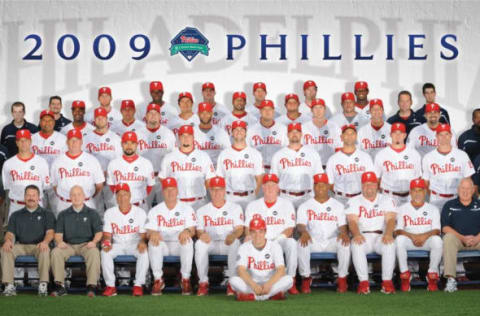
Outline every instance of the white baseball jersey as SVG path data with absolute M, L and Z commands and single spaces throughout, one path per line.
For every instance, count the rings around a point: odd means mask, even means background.
M 303 114 L 311 114 L 311 107 L 308 105 L 307 105 L 305 101 L 301 103 L 300 102 L 299 111 Z M 325 107 L 325 118 L 329 118 L 333 115 L 332 114 L 329 108 L 327 107 Z
M 105 210 L 103 232 L 112 234 L 112 239 L 114 244 L 129 245 L 136 245 L 141 241 L 140 234 L 145 233 L 145 225 L 147 217 L 145 211 L 141 208 L 131 204 L 131 208 L 129 212 L 125 214 L 121 212 L 117 206 Z
M 99 162 L 101 166 L 103 171 L 107 171 L 108 163 L 115 158 L 120 157 L 123 153 L 121 145 L 121 138 L 116 134 L 109 129 L 105 134 L 100 134 L 94 130 L 86 135 L 83 139 L 83 150 L 88 153 L 92 154 Z
M 378 129 L 374 128 L 371 124 L 367 124 L 360 128 L 358 132 L 357 139 L 358 144 L 360 149 L 370 154 L 373 160 L 379 151 L 383 149 L 392 142 L 390 134 L 391 126 L 389 123 L 384 122 L 384 124 Z
M 354 117 L 347 119 L 344 114 L 342 110 L 332 116 L 329 120 L 331 121 L 341 128 L 342 127 L 346 125 L 352 124 L 356 126 L 357 130 L 361 127 L 365 125 L 369 124 L 370 121 L 368 117 L 367 117 L 361 113 L 357 113 Z
M 86 198 L 91 198 L 95 192 L 95 184 L 99 184 L 105 182 L 104 173 L 99 162 L 93 155 L 83 152 L 78 156 L 73 158 L 67 153 L 60 155 L 53 163 L 51 169 L 51 178 L 52 186 L 56 187 L 57 194 L 64 199 L 70 199 L 70 191 L 73 186 L 78 185 L 82 186 Z
M 257 215 L 261 216 L 266 223 L 267 227 L 266 238 L 270 240 L 277 238 L 285 229 L 295 227 L 295 210 L 292 203 L 288 200 L 281 197 L 277 197 L 277 201 L 269 208 L 266 204 L 264 198 L 258 199 L 249 203 L 245 212 L 245 222 L 248 223 Z
M 165 125 L 174 117 L 178 115 L 178 107 L 176 107 L 166 103 L 165 103 L 161 106 L 160 110 L 161 120 L 161 125 Z M 136 108 L 136 114 L 135 112 L 136 118 L 137 120 L 145 122 L 146 120 L 146 112 L 148 105 L 147 103 L 147 105 Z
M 107 113 L 107 118 L 109 126 L 111 127 L 114 122 L 118 122 L 122 120 L 122 117 L 121 112 L 111 106 L 110 112 Z M 84 120 L 92 125 L 94 125 L 94 113 L 96 106 L 88 111 L 87 110 Z
M 396 150 L 389 146 L 382 150 L 376 155 L 374 163 L 374 169 L 377 177 L 381 179 L 380 187 L 383 189 L 398 193 L 404 193 L 409 192 L 410 180 L 421 177 L 422 173 L 421 160 L 420 154 L 413 148 L 406 146 L 401 150 Z
M 48 165 L 51 166 L 54 160 L 61 155 L 65 153 L 68 149 L 66 142 L 67 140 L 66 136 L 56 131 L 54 131 L 51 135 L 47 137 L 41 132 L 36 133 L 32 135 L 31 149 L 33 153 L 43 158 L 47 161 Z
M 197 219 L 197 229 L 207 232 L 213 241 L 224 241 L 227 235 L 233 232 L 235 227 L 244 225 L 244 217 L 242 208 L 237 204 L 226 201 L 226 202 L 221 208 L 217 208 L 211 203 L 209 203 L 200 208 L 196 211 Z
M 226 149 L 221 152 L 218 158 L 217 167 L 217 175 L 225 178 L 226 184 L 226 192 L 239 192 L 252 191 L 256 189 L 256 176 L 261 176 L 264 172 L 262 156 L 259 151 L 251 147 L 247 147 L 242 150 L 239 150 L 232 147 Z
M 251 241 L 246 242 L 239 247 L 236 266 L 244 266 L 254 281 L 260 283 L 267 282 L 275 273 L 278 268 L 285 265 L 282 248 L 277 242 L 273 241 L 267 240 L 265 246 L 260 250 L 254 247 Z
M 190 125 L 195 127 L 199 125 L 200 121 L 197 115 L 193 114 L 189 119 L 183 119 L 179 116 L 178 115 L 172 118 L 166 126 L 171 129 L 174 133 L 176 135 L 178 135 L 178 131 L 181 126 L 186 125 Z
M 234 121 L 241 120 L 246 122 L 247 124 L 247 129 L 255 124 L 258 120 L 257 118 L 252 115 L 248 113 L 244 113 L 246 114 L 242 116 L 237 116 L 231 113 L 229 113 L 223 117 L 220 122 L 219 125 L 221 127 L 230 135 L 231 135 L 232 129 L 232 124 Z
M 245 106 L 245 111 L 255 117 L 257 121 L 259 120 L 261 116 L 260 111 L 259 107 L 258 109 L 254 104 L 249 104 Z M 281 116 L 283 114 L 278 111 L 278 108 L 276 108 L 274 113 L 274 117 L 275 119 Z
M 407 141 L 407 145 L 415 148 L 420 154 L 423 158 L 428 152 L 435 150 L 438 145 L 436 138 L 436 130 L 432 130 L 425 122 L 424 124 L 417 126 L 413 128 L 408 136 Z M 456 136 L 452 130 L 452 134 L 451 143 L 452 147 L 457 147 Z
M 260 122 L 247 129 L 247 142 L 250 146 L 259 150 L 262 155 L 264 166 L 269 167 L 271 166 L 271 160 L 274 154 L 283 147 L 288 146 L 287 130 L 286 126 L 275 122 L 272 126 L 268 128 L 263 126 Z
M 385 217 L 386 213 L 391 212 L 397 212 L 393 199 L 385 195 L 377 193 L 376 197 L 373 202 L 367 199 L 361 194 L 355 197 L 351 198 L 345 208 L 346 215 L 352 214 L 358 216 L 358 225 L 360 232 L 371 231 L 384 231 L 386 226 Z
M 330 198 L 323 203 L 318 202 L 316 199 L 312 198 L 300 205 L 297 211 L 297 224 L 301 224 L 305 225 L 308 232 L 313 239 L 318 242 L 325 242 L 333 238 L 337 237 L 338 233 L 339 233 L 338 228 L 342 226 L 347 225 L 345 212 L 343 204 L 333 198 Z
M 202 131 L 198 126 L 194 130 L 194 140 L 195 148 L 206 152 L 209 156 L 212 161 L 212 163 L 216 164 L 219 155 L 221 151 L 227 148 L 231 147 L 230 138 L 226 131 L 223 128 L 213 125 L 211 129 L 206 132 Z
M 355 104 L 355 108 L 356 112 L 360 113 L 361 114 L 369 119 L 371 119 L 370 106 L 368 104 L 362 108 L 357 104 Z M 385 112 L 383 115 L 383 120 L 385 121 L 386 119 Z
M 179 201 L 172 210 L 168 209 L 164 201 L 151 209 L 148 214 L 147 222 L 145 226 L 146 229 L 154 231 L 159 231 L 164 241 L 178 241 L 178 237 L 181 232 L 187 228 L 192 227 L 196 227 L 197 221 L 194 210 L 188 205 Z
M 366 153 L 358 149 L 357 149 L 351 154 L 346 154 L 341 150 L 335 153 L 328 161 L 326 167 L 326 171 L 330 184 L 334 184 L 335 191 L 350 194 L 356 194 L 361 192 L 361 176 L 364 172 L 373 171 L 374 167 L 371 157 Z
M 67 135 L 68 131 L 69 131 L 76 128 L 77 129 L 81 131 L 84 138 L 88 133 L 89 133 L 96 129 L 95 128 L 93 125 L 92 125 L 86 122 L 81 126 L 79 127 L 74 127 L 73 122 L 72 122 L 67 125 L 63 127 L 60 131 L 62 134 Z
M 172 152 L 168 153 L 164 158 L 161 164 L 159 178 L 163 179 L 169 177 L 174 177 L 177 181 L 179 193 L 179 198 L 194 198 L 207 196 L 206 195 L 205 181 L 215 176 L 215 169 L 208 154 L 199 150 L 194 150 L 188 154 L 183 153 L 176 147 Z
M 214 106 L 213 107 L 213 111 L 212 122 L 211 120 L 212 125 L 216 125 L 221 126 L 219 125 L 223 117 L 224 117 L 229 114 L 231 110 L 230 110 L 224 105 L 217 102 L 216 102 Z M 198 114 L 198 107 L 195 107 L 194 110 L 195 113 Z
M 48 163 L 40 156 L 34 154 L 28 159 L 22 159 L 17 155 L 10 158 L 4 163 L 2 171 L 2 179 L 3 187 L 9 190 L 8 198 L 19 201 L 24 201 L 25 189 L 27 185 L 36 185 L 40 191 L 40 199 L 43 195 L 43 191 L 50 186 L 50 179 Z
M 323 163 L 326 163 L 331 156 L 335 153 L 335 149 L 343 147 L 343 144 L 340 137 L 341 131 L 339 127 L 333 122 L 328 120 L 325 125 L 320 128 L 315 125 L 312 121 L 306 123 L 302 125 L 303 139 L 303 144 L 308 147 L 315 149 L 319 154 Z
M 318 153 L 314 149 L 304 146 L 302 146 L 298 151 L 285 147 L 275 153 L 272 159 L 270 172 L 277 175 L 279 178 L 279 188 L 291 192 L 299 192 L 313 189 L 313 175 L 320 173 L 323 173 L 322 161 Z
M 423 171 L 423 179 L 430 181 L 429 189 L 440 194 L 456 194 L 458 186 L 462 178 L 469 177 L 475 173 L 474 167 L 467 154 L 461 150 L 453 147 L 451 151 L 447 154 L 441 154 L 438 150 L 434 150 L 424 156 L 422 163 Z
M 409 202 L 402 205 L 398 208 L 396 230 L 403 230 L 409 233 L 415 234 L 419 234 L 428 232 L 436 229 L 441 230 L 440 213 L 437 207 L 432 204 L 424 202 L 424 205 L 417 209 Z
M 292 119 L 286 114 L 284 114 L 280 116 L 275 120 L 277 124 L 278 123 L 287 126 L 292 123 L 299 123 L 303 124 L 307 122 L 311 121 L 312 117 L 310 112 L 306 113 L 301 113 L 301 114 L 298 118 L 294 119 Z
M 120 137 L 126 132 L 143 132 L 145 128 L 145 124 L 144 122 L 139 120 L 135 120 L 129 124 L 125 124 L 122 119 L 118 121 L 114 121 L 110 128 L 113 132 L 117 133 Z
M 170 152 L 175 148 L 176 144 L 176 138 L 173 132 L 165 126 L 161 125 L 158 129 L 152 130 L 145 128 L 143 132 L 139 134 L 138 145 L 138 150 L 141 155 L 146 158 L 152 163 L 154 171 L 158 173 L 160 169 L 162 159 L 166 154 Z
M 129 185 L 131 193 L 131 202 L 134 203 L 140 202 L 147 197 L 147 186 L 153 187 L 155 184 L 155 178 L 152 163 L 147 159 L 141 156 L 137 156 L 135 160 L 129 162 L 122 156 L 113 160 L 108 164 L 107 175 L 107 185 L 112 186 L 122 183 L 126 183 Z

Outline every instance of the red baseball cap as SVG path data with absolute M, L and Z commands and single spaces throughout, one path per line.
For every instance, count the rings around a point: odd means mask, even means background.
M 451 128 L 449 124 L 442 124 L 438 125 L 436 129 L 436 133 L 437 135 L 442 132 L 446 132 L 451 133 Z
M 179 137 L 180 135 L 187 134 L 194 135 L 194 131 L 193 126 L 189 125 L 184 125 L 179 128 L 178 133 Z
M 212 187 L 220 187 L 225 188 L 226 184 L 225 181 L 226 180 L 222 177 L 217 176 L 212 178 L 209 181 L 209 186 Z
M 130 188 L 128 184 L 126 183 L 120 183 L 115 186 L 115 193 L 117 193 L 122 190 L 129 192 L 130 192 Z
M 373 106 L 377 105 L 381 107 L 383 110 L 384 106 L 383 108 L 383 103 L 381 99 L 376 98 L 371 100 L 370 99 L 369 106 L 370 110 Z
M 250 221 L 249 225 L 249 229 L 250 231 L 255 230 L 266 230 L 266 223 L 261 216 L 256 216 Z
M 100 116 L 107 117 L 108 115 L 107 111 L 102 107 L 99 107 L 94 110 L 94 118 L 96 118 Z
M 260 88 L 264 90 L 266 93 L 266 84 L 262 82 L 257 82 L 253 84 L 253 92 L 254 92 L 258 89 Z
M 31 139 L 31 132 L 27 129 L 21 129 L 16 132 L 16 138 L 17 140 L 22 138 Z
M 158 112 L 159 113 L 161 113 L 161 109 L 160 105 L 154 103 L 150 103 L 147 107 L 147 113 L 151 111 L 152 110 L 154 110 Z
M 320 173 L 322 174 L 318 174 L 314 175 L 313 180 L 314 180 L 314 184 L 320 183 L 324 183 L 329 184 L 328 175 L 325 173 Z
M 72 109 L 77 108 L 81 108 L 85 109 L 86 107 L 85 102 L 80 100 L 76 100 L 72 102 L 72 106 L 71 107 Z
M 278 183 L 279 181 L 278 176 L 275 174 L 266 174 L 263 176 L 262 183 L 264 184 L 270 181 L 272 181 Z
M 312 100 L 310 107 L 313 108 L 315 106 L 320 105 L 324 107 L 326 106 L 325 102 L 324 100 L 320 98 L 315 98 L 317 99 Z
M 99 97 L 103 94 L 109 94 L 107 95 L 112 96 L 111 88 L 109 87 L 101 87 L 100 89 L 99 87 L 98 93 L 98 97 Z
M 290 131 L 296 130 L 302 132 L 302 127 L 301 123 L 290 123 L 288 126 L 288 132 L 292 132 Z
M 128 109 L 126 108 L 131 108 L 135 110 L 135 104 L 133 100 L 128 99 L 126 100 L 122 100 L 121 105 L 121 110 Z
M 238 92 L 234 92 L 232 98 L 232 103 L 235 99 L 239 98 L 243 98 L 242 99 L 246 100 L 246 96 L 245 92 L 237 91 Z
M 202 91 L 206 89 L 210 89 L 215 90 L 215 85 L 211 82 L 207 82 L 203 84 L 202 87 Z
M 212 112 L 213 111 L 213 107 L 210 103 L 202 102 L 198 104 L 198 113 L 206 111 L 208 112 Z
M 298 102 L 296 103 L 299 103 L 299 98 L 297 94 L 291 93 L 289 95 L 288 93 L 285 97 L 285 103 L 287 103 L 290 99 L 294 99 Z
M 247 123 L 245 121 L 241 120 L 235 120 L 232 124 L 232 130 L 233 130 L 238 127 L 243 127 L 241 128 L 247 129 Z
M 356 133 L 356 126 L 353 124 L 350 124 L 346 125 L 342 126 L 341 130 L 343 134 L 343 132 L 344 132 L 348 129 L 353 129 Z
M 162 188 L 165 189 L 168 187 L 177 187 L 177 182 L 175 178 L 171 177 L 168 177 L 162 180 Z
M 83 139 L 83 136 L 81 130 L 77 129 L 78 128 L 73 128 L 67 132 L 67 139 L 75 138 L 82 139 Z
M 304 82 L 303 86 L 303 90 L 305 90 L 310 87 L 314 87 L 317 88 L 317 87 L 316 83 L 312 80 L 308 80 Z
M 417 188 L 427 189 L 425 188 L 427 187 L 425 182 L 424 179 L 420 178 L 415 179 L 411 180 L 410 185 L 410 189 Z
M 262 109 L 262 108 L 267 107 L 275 108 L 274 104 L 272 100 L 263 100 L 260 105 L 259 108 Z
M 428 103 L 430 104 L 426 104 L 425 109 L 425 113 L 434 112 L 440 112 L 440 106 L 436 103 Z
M 346 92 L 341 95 L 341 101 L 342 103 L 347 100 L 355 101 L 355 97 L 353 93 L 349 92 Z
M 43 110 L 40 114 L 40 119 L 41 119 L 45 116 L 47 115 L 52 117 L 53 119 L 54 117 L 54 113 L 51 111 L 47 110 Z
M 178 97 L 178 101 L 179 101 L 183 98 L 185 97 L 189 99 L 193 102 L 193 97 L 191 93 L 189 92 L 181 92 Z
M 158 81 L 153 81 L 151 82 L 150 83 L 150 92 L 157 90 L 164 91 L 162 82 Z
M 368 83 L 364 81 L 357 81 L 354 86 L 354 89 L 357 90 L 364 89 L 368 89 Z
M 364 172 L 361 177 L 361 181 L 362 183 L 371 182 L 378 182 L 378 180 L 375 173 L 371 171 L 366 171 L 368 172 Z
M 392 123 L 391 129 L 391 133 L 395 132 L 396 131 L 401 131 L 402 133 L 406 133 L 406 127 L 404 123 L 398 122 L 393 124 Z
M 138 141 L 137 134 L 135 132 L 131 131 L 126 131 L 122 136 L 122 140 L 121 138 L 122 143 L 124 142 L 131 141 L 137 143 Z

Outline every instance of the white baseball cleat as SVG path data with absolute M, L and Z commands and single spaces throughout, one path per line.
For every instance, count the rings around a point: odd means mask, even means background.
M 450 277 L 447 279 L 447 283 L 446 286 L 444 290 L 445 292 L 452 293 L 457 291 L 457 283 L 455 279 L 455 278 Z

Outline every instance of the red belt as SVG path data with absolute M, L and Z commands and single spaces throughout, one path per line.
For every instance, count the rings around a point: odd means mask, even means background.
M 335 191 L 335 194 L 338 195 L 343 196 L 348 198 L 357 196 L 361 194 L 361 192 L 353 194 L 344 193 Z
M 455 194 L 445 194 L 437 193 L 437 192 L 432 190 L 432 192 L 431 190 L 432 194 L 437 195 L 444 198 L 451 198 L 455 196 Z
M 140 201 L 133 203 L 132 204 L 138 207 L 139 206 L 145 203 L 145 200 L 141 200 L 143 201 Z
M 390 194 L 395 195 L 401 197 L 407 197 L 409 194 L 409 192 L 403 193 L 396 192 L 392 192 L 388 190 L 383 189 L 383 192 L 388 193 L 386 194 L 392 193 Z
M 248 196 L 248 195 L 253 193 L 255 191 L 251 191 L 235 192 L 227 192 L 229 191 L 225 192 L 230 195 L 241 196 Z
M 180 201 L 185 202 L 193 202 L 197 200 L 201 200 L 205 198 L 203 197 L 194 197 L 192 198 L 180 198 Z
M 379 234 L 383 234 L 383 231 L 379 230 L 374 230 L 376 231 L 362 231 L 362 233 L 372 233 Z
M 65 202 L 69 203 L 73 202 L 69 199 L 66 199 L 62 197 L 57 195 L 60 200 Z M 85 198 L 84 201 L 86 201 L 90 200 L 90 198 Z
M 10 199 L 11 202 L 21 205 L 26 205 L 24 201 L 22 201 Z
M 271 169 L 271 166 L 269 165 L 265 165 L 264 168 L 267 169 Z
M 280 190 L 281 193 L 288 194 L 294 196 L 302 196 L 306 194 L 311 192 L 311 190 L 304 191 L 298 192 L 291 192 L 284 190 Z

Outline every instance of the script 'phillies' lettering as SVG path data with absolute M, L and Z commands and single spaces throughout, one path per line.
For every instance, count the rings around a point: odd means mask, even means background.
M 140 227 L 138 226 L 124 225 L 121 227 L 114 223 L 111 224 L 112 228 L 112 233 L 115 234 L 130 234 L 139 233 Z
M 40 176 L 31 172 L 32 171 L 24 171 L 20 173 L 17 172 L 19 171 L 13 170 L 10 171 L 10 176 L 11 176 L 13 181 L 40 181 Z
M 303 159 L 304 158 L 295 158 L 293 161 L 286 158 L 283 158 L 279 161 L 282 166 L 283 170 L 284 169 L 288 167 L 301 167 L 305 166 L 307 167 L 311 167 L 311 162 Z
M 458 172 L 460 172 L 461 169 L 460 166 L 456 166 L 450 163 L 446 163 L 442 166 L 438 164 L 435 163 L 429 166 L 434 175 L 438 174 L 439 173 Z
M 222 162 L 225 166 L 226 170 L 234 168 L 254 168 L 254 163 L 249 162 L 243 159 L 241 159 L 237 161 L 233 161 L 230 159 L 226 159 Z
M 133 172 L 122 173 L 120 170 L 115 170 L 114 173 L 113 173 L 117 183 L 119 182 L 130 181 L 139 181 L 141 182 L 145 180 L 145 177 L 141 175 L 137 175 Z
M 423 135 L 421 135 L 420 137 L 419 135 L 420 146 L 431 146 L 436 147 L 437 145 L 437 140 L 435 139 L 430 139 L 427 137 Z
M 183 226 L 185 224 L 185 220 L 184 219 L 170 218 L 169 220 L 165 219 L 162 215 L 158 215 L 157 218 L 157 224 L 158 226 L 169 227 Z
M 215 219 L 212 219 L 210 216 L 206 215 L 204 217 L 203 215 L 204 221 L 204 226 L 222 226 L 233 225 L 233 221 L 232 219 L 228 219 L 224 217 L 219 217 Z
M 273 270 L 275 269 L 275 265 L 272 261 L 272 264 L 265 260 L 262 260 L 257 262 L 256 263 L 255 258 L 249 256 L 248 259 L 248 264 L 247 268 L 250 269 L 251 269 L 253 265 L 253 269 L 258 270 L 264 270 L 262 271 L 269 270 Z
M 263 218 L 265 221 L 267 226 L 268 225 L 284 225 L 285 223 L 285 219 L 281 218 L 277 218 L 273 216 L 265 216 L 264 218 L 263 216 L 259 214 L 255 214 L 252 218 L 256 218 L 254 217 L 257 216 L 263 217 Z
M 384 216 L 385 212 L 382 210 L 378 210 L 374 209 L 368 210 L 364 207 L 362 206 L 360 206 L 359 211 L 360 209 L 359 216 L 359 217 L 370 218 L 378 217 L 380 216 Z
M 314 220 L 323 221 L 337 221 L 337 216 L 329 214 L 328 212 L 323 212 L 317 213 L 314 211 L 309 209 L 307 212 L 309 220 L 310 221 Z
M 365 166 L 360 166 L 356 164 L 349 164 L 348 166 L 340 165 L 342 164 L 337 164 L 335 167 L 335 168 L 339 175 L 351 173 L 357 173 L 362 172 L 362 173 L 366 171 L 366 170 Z
M 152 140 L 151 142 L 147 142 L 144 140 L 139 140 L 138 142 L 140 151 L 144 150 L 153 149 L 166 149 L 167 147 L 168 146 L 164 143 L 160 142 L 156 140 Z
M 385 168 L 387 172 L 398 170 L 410 169 L 414 169 L 415 168 L 414 164 L 408 163 L 405 161 L 400 161 L 396 163 L 394 163 L 390 161 L 384 161 L 383 165 Z
M 171 164 L 172 172 L 181 171 L 192 171 L 201 172 L 203 167 L 195 165 L 194 163 L 188 162 L 182 164 L 175 161 L 174 160 Z
M 70 170 L 66 170 L 68 169 L 61 167 L 63 168 L 59 168 L 59 170 L 60 178 L 79 177 L 88 177 L 90 176 L 90 172 L 79 168 L 74 168 Z
M 304 137 L 304 141 L 306 145 L 313 144 L 315 145 L 320 144 L 329 144 L 329 145 L 333 144 L 334 141 L 333 138 L 330 138 L 326 137 L 323 135 L 315 137 L 313 135 L 309 134 L 305 134 Z
M 406 215 L 403 216 L 404 222 L 404 226 L 415 226 L 430 225 L 432 224 L 432 220 L 424 217 L 417 217 L 416 219 L 412 219 L 410 216 Z
M 39 147 L 35 145 L 31 146 L 33 153 L 40 155 L 60 155 L 61 151 L 59 149 L 55 149 L 49 146 L 45 146 L 42 148 Z
M 258 135 L 254 135 L 252 138 L 253 142 L 254 142 L 254 146 L 265 145 L 281 145 L 281 140 L 276 138 L 272 136 L 268 136 L 264 138 Z
M 92 143 L 88 143 L 86 146 L 86 149 L 90 152 L 94 152 L 111 151 L 115 151 L 115 147 L 106 143 L 102 143 L 96 144 Z
M 387 143 L 380 140 L 376 140 L 373 142 L 372 142 L 368 139 L 362 139 L 362 143 L 364 148 L 366 149 L 370 149 L 383 148 L 387 146 Z
M 218 144 L 207 141 L 203 143 L 197 142 L 199 141 L 194 141 L 194 144 L 197 149 L 204 150 L 220 150 L 221 148 L 222 147 Z

